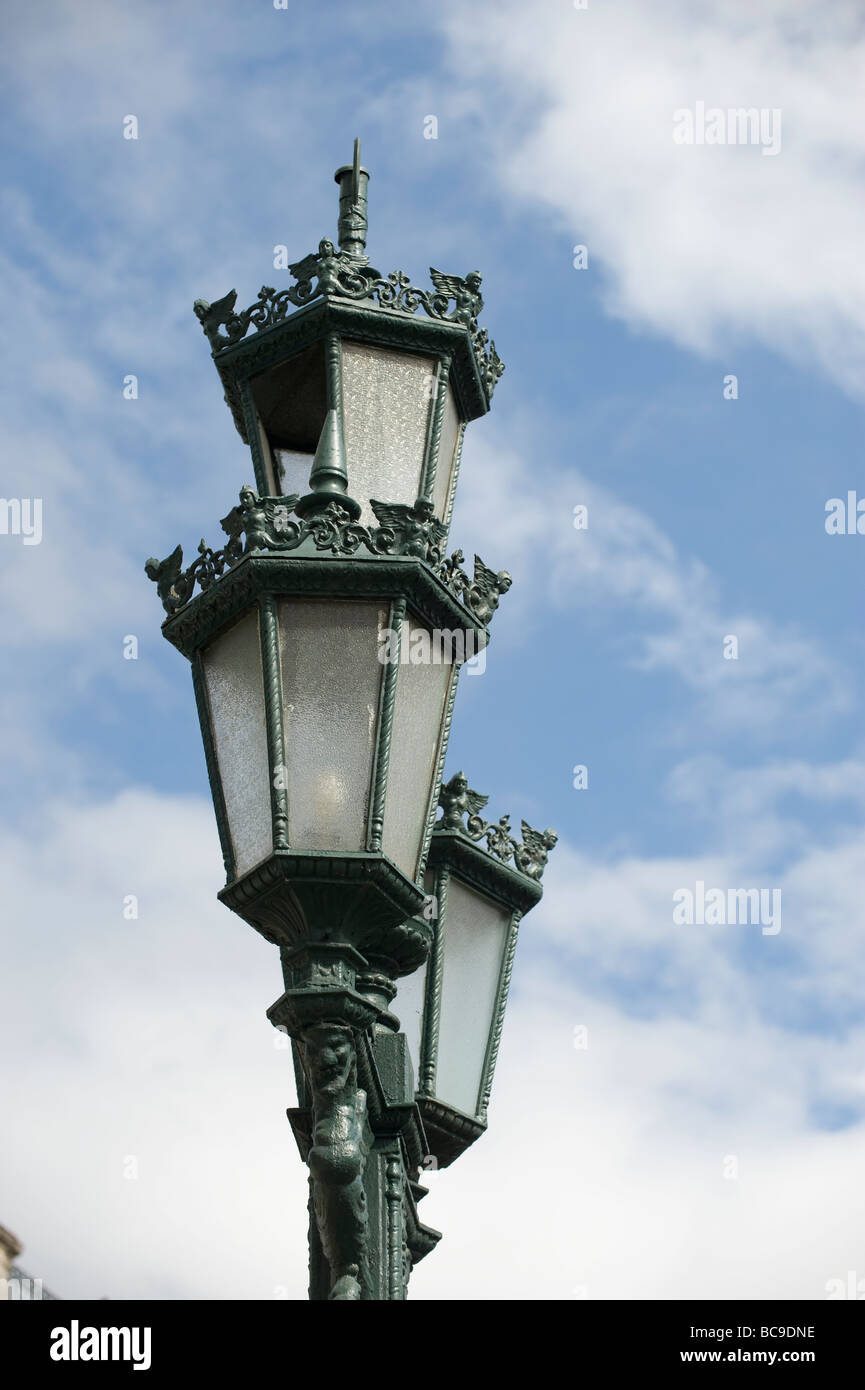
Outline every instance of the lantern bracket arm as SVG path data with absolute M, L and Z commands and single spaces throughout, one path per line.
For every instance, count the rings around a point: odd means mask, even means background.
M 358 1038 L 358 1078 L 366 1090 L 370 1121 L 373 1131 L 378 1134 L 400 1135 L 408 1166 L 419 1169 L 428 1150 L 420 1112 L 416 1103 L 405 1034 L 394 1032 L 380 1032 L 377 1037 L 368 1032 Z

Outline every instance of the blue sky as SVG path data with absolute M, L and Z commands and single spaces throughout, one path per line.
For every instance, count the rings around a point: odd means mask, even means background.
M 288 276 L 272 268 L 275 244 L 299 258 L 336 230 L 334 170 L 359 134 L 371 177 L 369 253 L 380 270 L 483 272 L 484 321 L 507 365 L 491 414 L 468 429 L 453 539 L 516 578 L 496 620 L 485 675 L 462 683 L 448 757 L 500 812 L 560 831 L 543 900 L 523 930 L 488 1136 L 452 1170 L 433 1177 L 424 1215 L 446 1238 L 413 1280 L 416 1297 L 825 1297 L 825 1282 L 861 1264 L 865 1001 L 861 892 L 865 756 L 862 731 L 861 536 L 827 537 L 825 501 L 865 487 L 861 461 L 863 354 L 861 13 L 847 3 L 686 4 L 487 4 L 276 11 L 271 4 L 62 4 L 4 16 L 2 267 L 8 358 L 3 377 L 3 496 L 43 498 L 43 543 L 0 535 L 4 657 L 0 845 L 7 909 L 2 960 L 9 1037 L 3 1102 L 14 1119 L 1 1156 L 3 1221 L 26 1241 L 25 1264 L 63 1295 L 224 1297 L 227 1260 L 234 1297 L 303 1296 L 303 1172 L 283 1118 L 292 1072 L 263 1015 L 280 988 L 276 957 L 214 901 L 222 869 L 186 663 L 159 636 L 160 609 L 142 561 L 209 537 L 251 472 L 190 305 L 237 286 L 242 304 Z M 783 928 L 673 926 L 670 895 L 696 883 L 783 889 Z M 672 112 L 697 103 L 781 109 L 782 148 L 675 146 Z M 538 1168 L 557 1200 L 538 1214 Z M 121 918 L 126 893 L 140 896 L 139 920 Z M 588 765 L 589 789 L 573 790 L 573 764 Z M 139 637 L 139 660 L 122 659 L 124 635 Z M 739 661 L 722 659 L 727 634 L 739 636 Z M 128 113 L 139 117 L 139 140 L 121 138 Z M 127 1155 L 140 1155 L 140 1178 L 122 1178 Z M 578 503 L 590 507 L 587 531 L 571 526 Z M 126 374 L 139 377 L 139 399 L 123 400 Z M 588 269 L 572 267 L 574 245 L 588 246 Z M 738 376 L 738 400 L 722 397 L 728 373 Z M 574 1027 L 589 1027 L 586 1051 L 573 1048 Z

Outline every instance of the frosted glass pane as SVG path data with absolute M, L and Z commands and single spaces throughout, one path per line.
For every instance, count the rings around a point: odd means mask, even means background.
M 433 395 L 434 359 L 349 343 L 342 343 L 342 386 L 344 436 L 346 445 L 349 493 L 362 507 L 362 519 L 365 524 L 376 524 L 368 499 L 411 504 L 418 498 Z
M 444 946 L 444 967 L 436 1084 L 436 1095 L 439 1100 L 471 1115 L 476 1114 L 486 1049 L 495 1009 L 499 977 L 510 916 L 507 910 L 479 895 L 451 876 L 448 881 Z
M 309 479 L 315 454 L 277 449 L 275 455 L 280 471 L 279 491 L 281 495 L 288 496 L 294 493 L 304 496 L 310 491 Z
M 387 625 L 387 610 L 374 602 L 297 600 L 285 599 L 278 604 L 283 688 L 290 847 L 309 850 L 358 851 L 365 849 L 380 686 L 384 668 L 378 659 L 378 632 Z
M 445 399 L 444 416 L 434 483 L 433 496 L 435 516 L 444 521 L 460 428 L 460 419 L 454 402 L 452 390 L 449 386 Z
M 237 874 L 241 875 L 272 852 L 272 832 L 269 767 L 268 761 L 258 616 L 257 607 L 208 646 L 203 655 L 203 664 L 213 735 L 235 860 Z
M 259 440 L 266 478 L 266 489 L 268 495 L 275 495 L 278 489 L 272 450 L 260 418 L 257 423 Z
M 419 1075 L 422 1019 L 427 973 L 427 962 L 412 974 L 397 980 L 397 992 L 389 1008 L 400 1021 L 401 1030 L 405 1033 L 416 1086 Z
M 408 615 L 403 628 L 390 754 L 383 841 L 383 850 L 409 878 L 416 877 L 426 818 L 439 749 L 443 717 L 453 668 L 448 650 L 438 663 L 428 659 L 414 663 L 404 661 L 405 652 L 419 656 L 441 655 L 426 628 Z

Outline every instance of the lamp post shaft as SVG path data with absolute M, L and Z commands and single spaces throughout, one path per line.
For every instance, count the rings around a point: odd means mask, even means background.
M 405 1299 L 411 1265 L 435 1246 L 440 1235 L 419 1223 L 416 1204 L 425 1191 L 415 1182 L 426 1148 L 405 1036 L 386 1007 L 395 990 L 384 971 L 374 968 L 351 945 L 308 941 L 282 955 L 286 991 L 268 1012 L 269 1019 L 292 1035 L 299 1104 L 287 1113 L 302 1159 L 310 1169 L 309 1299 L 348 1301 Z

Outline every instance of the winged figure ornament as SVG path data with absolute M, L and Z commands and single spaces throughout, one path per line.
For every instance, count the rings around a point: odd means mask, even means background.
M 528 877 L 539 881 L 547 864 L 549 852 L 554 848 L 557 842 L 557 835 L 551 828 L 539 833 L 522 820 L 521 825 L 523 843 L 515 847 L 514 858 L 516 866 Z
M 484 624 L 488 624 L 499 605 L 500 596 L 507 592 L 512 584 L 512 578 L 507 571 L 495 572 L 485 565 L 478 555 L 474 556 L 474 577 L 466 592 L 466 603 L 478 619 Z
M 145 563 L 145 573 L 157 586 L 157 593 L 166 611 L 170 613 L 181 603 L 181 597 L 175 586 L 181 575 L 183 560 L 182 547 L 179 543 L 170 556 L 160 562 L 151 556 Z
M 210 303 L 202 298 L 194 301 L 193 309 L 214 352 L 231 341 L 230 331 L 233 324 L 240 325 L 240 317 L 234 311 L 238 290 L 233 289 L 217 301 Z M 221 325 L 229 328 L 229 336 L 225 336 L 218 331 Z
M 455 306 L 449 317 L 455 321 L 469 325 L 476 319 L 483 307 L 483 300 L 480 291 L 482 278 L 479 272 L 473 270 L 464 278 L 446 274 L 430 267 L 430 276 L 436 291 L 436 299 L 442 301 L 441 310 L 443 317 L 447 301 L 451 299 L 455 300 Z
M 386 503 L 370 498 L 370 505 L 381 527 L 375 540 L 377 549 L 387 554 L 416 556 L 434 565 L 441 561 L 441 545 L 446 535 L 446 529 L 434 515 L 432 502 L 426 498 L 420 498 L 410 507 L 404 504 Z
M 443 811 L 442 819 L 438 823 L 437 829 L 454 830 L 465 832 L 463 816 L 476 817 L 487 804 L 489 798 L 470 789 L 464 773 L 458 771 L 440 790 L 439 803 Z

